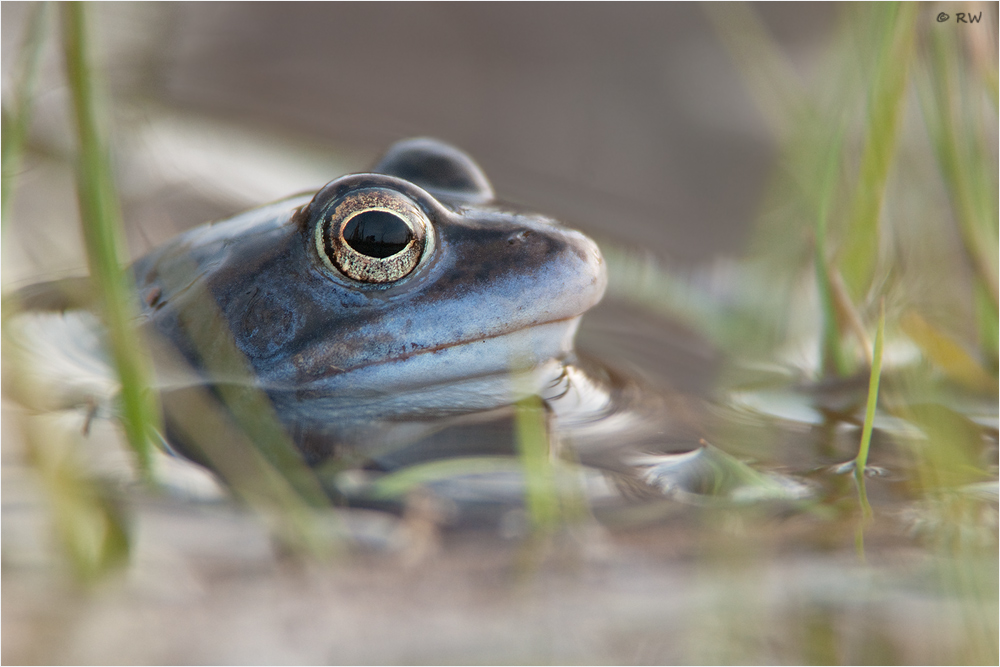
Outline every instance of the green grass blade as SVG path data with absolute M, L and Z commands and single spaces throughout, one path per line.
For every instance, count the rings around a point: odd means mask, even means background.
M 872 518 L 873 514 L 867 495 L 865 476 L 878 397 L 881 372 L 885 321 L 884 298 L 880 304 L 880 310 L 873 352 L 865 417 L 859 449 L 854 465 L 854 475 L 858 491 L 862 515 L 855 533 L 855 545 L 859 557 L 864 561 L 864 530 L 867 523 Z
M 344 531 L 329 509 L 331 503 L 314 471 L 308 467 L 281 423 L 270 399 L 259 387 L 250 364 L 238 348 L 228 325 L 210 292 L 204 286 L 190 282 L 197 269 L 191 262 L 180 261 L 161 267 L 159 280 L 167 293 L 185 292 L 186 306 L 179 322 L 201 360 L 198 371 L 166 340 L 155 338 L 150 341 L 158 364 L 176 374 L 185 368 L 193 381 L 162 391 L 161 400 L 171 431 L 186 450 L 205 461 L 237 497 L 241 498 L 268 523 L 276 537 L 294 552 L 325 558 L 337 553 Z M 207 378 L 225 378 L 216 383 Z
M 210 292 L 201 285 L 191 284 L 190 277 L 197 271 L 193 263 L 181 261 L 161 268 L 159 278 L 168 293 L 186 292 L 187 307 L 180 317 L 180 322 L 196 350 L 209 377 L 226 378 L 227 382 L 214 384 L 214 389 L 250 445 L 295 491 L 300 501 L 312 507 L 327 507 L 329 501 L 313 471 L 306 466 L 300 454 L 284 429 L 268 397 L 258 388 L 253 370 L 246 358 L 238 348 L 229 327 Z M 200 445 L 212 447 L 220 454 L 211 461 L 218 468 L 222 458 L 240 458 L 248 455 L 235 448 L 227 454 L 219 446 L 197 437 L 193 440 Z M 179 411 L 171 410 L 167 412 L 173 420 Z M 196 424 L 192 422 L 192 429 L 196 430 Z M 185 363 L 178 359 L 174 364 Z
M 774 136 L 781 140 L 793 126 L 803 107 L 804 98 L 795 70 L 771 37 L 765 25 L 748 3 L 739 2 L 705 3 L 701 5 L 721 41 L 729 52 L 747 84 L 747 89 L 770 126 Z
M 997 384 L 996 378 L 989 375 L 972 356 L 964 349 L 962 345 L 946 332 L 934 326 L 915 310 L 909 310 L 901 319 L 899 323 L 902 330 L 920 349 L 925 359 L 955 382 L 977 392 L 995 392 Z
M 152 461 L 150 436 L 158 427 L 160 413 L 155 395 L 148 390 L 149 362 L 131 326 L 136 313 L 133 304 L 134 287 L 130 274 L 122 268 L 122 224 L 117 195 L 113 180 L 108 146 L 99 128 L 97 90 L 89 53 L 86 28 L 86 5 L 78 1 L 62 4 L 65 67 L 71 93 L 74 120 L 79 144 L 77 171 L 78 198 L 89 269 L 97 290 L 110 341 L 112 355 L 121 381 L 122 420 L 128 441 L 134 451 L 141 470 L 149 479 Z
M 895 153 L 898 131 L 903 110 L 909 70 L 914 48 L 917 9 L 914 3 L 879 3 L 871 8 L 873 24 L 882 26 L 869 92 L 865 128 L 865 142 L 859 167 L 858 180 L 849 215 L 847 233 L 840 251 L 838 263 L 852 298 L 859 303 L 871 285 L 879 252 L 879 224 L 889 174 Z
M 984 364 L 984 370 L 996 377 L 1000 371 L 1000 349 L 998 349 L 998 340 L 1000 340 L 1000 318 L 998 318 L 994 303 L 984 286 L 980 284 L 974 290 L 974 305 L 977 315 L 978 333 Z
M 14 183 L 20 168 L 29 124 L 34 85 L 46 28 L 49 4 L 42 2 L 33 4 L 30 8 L 24 42 L 19 52 L 15 70 L 15 83 L 13 93 L 13 110 L 3 107 L 2 124 L 2 177 L 0 181 L 0 224 L 5 231 L 9 221 Z
M 236 496 L 252 508 L 270 527 L 275 537 L 292 551 L 325 558 L 337 552 L 342 534 L 341 527 L 332 514 L 320 511 L 330 504 L 325 499 L 304 498 L 295 475 L 288 475 L 288 468 L 278 468 L 258 449 L 256 440 L 244 431 L 245 426 L 205 387 L 193 387 L 163 394 L 163 405 L 170 416 L 172 429 L 202 456 Z
M 961 43 L 954 32 L 934 29 L 929 38 L 919 90 L 924 121 L 933 146 L 939 170 L 947 192 L 964 250 L 975 275 L 976 316 L 980 333 L 980 346 L 987 364 L 994 367 L 997 352 L 995 332 L 1000 311 L 1000 291 L 998 287 L 997 240 L 997 165 L 995 155 L 986 148 L 991 142 L 985 126 L 995 121 L 977 101 L 982 93 L 966 63 Z
M 871 516 L 871 509 L 867 499 L 865 487 L 865 470 L 867 466 L 871 438 L 878 398 L 882 363 L 885 322 L 884 299 L 880 306 L 880 311 L 873 352 L 864 424 L 858 452 L 855 462 L 854 476 L 858 486 L 863 512 L 866 518 Z
M 516 403 L 517 441 L 525 478 L 525 500 L 528 516 L 534 530 L 544 532 L 552 530 L 560 520 L 560 501 L 554 467 L 550 454 L 550 446 L 544 405 L 538 396 L 529 396 Z
M 19 420 L 25 443 L 25 452 L 45 496 L 55 533 L 79 582 L 91 585 L 127 562 L 131 548 L 128 519 L 109 485 L 94 478 L 86 472 L 87 465 L 80 457 L 83 436 L 78 430 L 67 428 L 65 423 L 48 415 L 30 416 L 22 414 Z
M 514 458 L 507 457 L 474 456 L 442 459 L 429 462 L 416 464 L 388 474 L 374 483 L 372 489 L 372 496 L 377 498 L 392 499 L 399 499 L 419 488 L 440 481 L 467 475 L 485 475 L 524 470 Z
M 852 369 L 841 343 L 841 332 L 845 327 L 841 326 L 837 308 L 826 243 L 833 199 L 837 184 L 838 167 L 840 163 L 845 128 L 841 127 L 833 140 L 823 165 L 816 219 L 815 254 L 815 266 L 817 286 L 822 318 L 821 341 L 821 369 L 825 374 L 848 375 Z

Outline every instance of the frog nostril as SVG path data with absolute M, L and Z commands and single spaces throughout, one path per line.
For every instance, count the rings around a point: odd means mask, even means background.
M 153 308 L 157 308 L 163 305 L 161 301 L 162 291 L 160 287 L 154 287 L 148 292 L 147 292 L 145 300 L 148 307 Z
M 532 230 L 521 230 L 509 236 L 507 241 L 509 245 L 513 245 L 517 243 L 522 242 L 529 236 L 533 234 Z

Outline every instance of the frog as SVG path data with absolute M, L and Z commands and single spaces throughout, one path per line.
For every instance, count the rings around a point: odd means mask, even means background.
M 695 415 L 694 406 L 654 391 L 636 377 L 578 352 L 575 341 L 583 316 L 601 301 L 608 284 L 608 266 L 595 240 L 555 219 L 499 200 L 482 168 L 462 150 L 436 139 L 416 138 L 395 143 L 369 170 L 337 177 L 315 192 L 298 195 L 186 231 L 136 260 L 130 269 L 137 289 L 138 327 L 157 365 L 154 384 L 164 410 L 159 469 L 170 468 L 174 486 L 189 494 L 192 467 L 170 463 L 183 460 L 236 487 L 268 482 L 266 474 L 247 483 L 245 459 L 263 456 L 314 502 L 317 492 L 351 505 L 401 511 L 398 498 L 385 503 L 378 481 L 445 458 L 461 465 L 439 468 L 431 492 L 459 504 L 475 523 L 521 506 L 526 490 L 522 458 L 526 440 L 540 436 L 549 456 L 575 466 L 591 507 L 718 490 L 737 479 L 732 496 L 749 484 L 757 495 L 800 496 L 802 484 L 758 472 L 705 442 L 675 414 Z M 20 309 L 7 331 L 41 390 L 15 397 L 41 411 L 86 410 L 85 431 L 93 416 L 117 418 L 118 380 L 87 277 L 28 285 L 16 294 Z
M 528 396 L 566 397 L 573 377 L 575 389 L 587 383 L 578 369 L 574 338 L 583 315 L 601 300 L 607 285 L 607 267 L 596 242 L 552 218 L 499 201 L 481 166 L 460 149 L 435 139 L 417 137 L 393 144 L 371 169 L 338 177 L 313 194 L 300 195 L 185 232 L 136 261 L 133 267 L 144 329 L 170 342 L 207 386 L 248 382 L 265 395 L 305 462 L 316 467 L 347 452 L 391 468 L 442 455 L 424 436 L 441 430 L 440 423 L 470 415 L 494 414 Z M 232 357 L 227 345 L 245 360 L 249 373 L 233 380 L 217 360 Z M 450 454 L 483 454 L 482 438 L 470 437 L 449 449 Z M 197 460 L 198 455 L 172 427 L 167 413 L 168 440 L 179 452 Z M 499 449 L 513 453 L 510 420 Z M 197 336 L 206 318 L 213 321 L 214 334 Z M 598 391 L 598 409 L 608 398 Z

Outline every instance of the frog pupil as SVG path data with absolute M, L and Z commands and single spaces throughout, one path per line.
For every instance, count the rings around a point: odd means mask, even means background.
M 376 258 L 384 258 L 394 255 L 404 249 L 413 237 L 411 229 L 401 218 L 387 211 L 374 210 L 360 213 L 351 218 L 343 229 L 343 238 L 352 248 L 363 255 Z

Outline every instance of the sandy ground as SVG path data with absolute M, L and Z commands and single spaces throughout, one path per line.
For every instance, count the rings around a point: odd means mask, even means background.
M 402 517 L 364 510 L 340 511 L 336 525 L 354 536 L 332 556 L 316 560 L 283 549 L 258 516 L 228 500 L 152 495 L 135 485 L 113 485 L 127 510 L 133 550 L 128 565 L 93 585 L 75 581 L 52 530 L 49 497 L 39 492 L 37 471 L 25 465 L 6 411 L 2 489 L 3 565 L 3 664 L 620 664 L 859 662 L 921 663 L 942 661 L 961 653 L 961 605 L 936 591 L 939 565 L 928 551 L 918 548 L 892 509 L 879 510 L 868 537 L 866 564 L 854 553 L 854 521 L 835 522 L 788 510 L 713 512 L 667 500 L 638 517 L 606 514 L 539 540 L 493 528 L 442 530 L 432 514 L 411 511 Z M 90 446 L 103 448 L 114 439 L 110 426 L 95 424 Z

